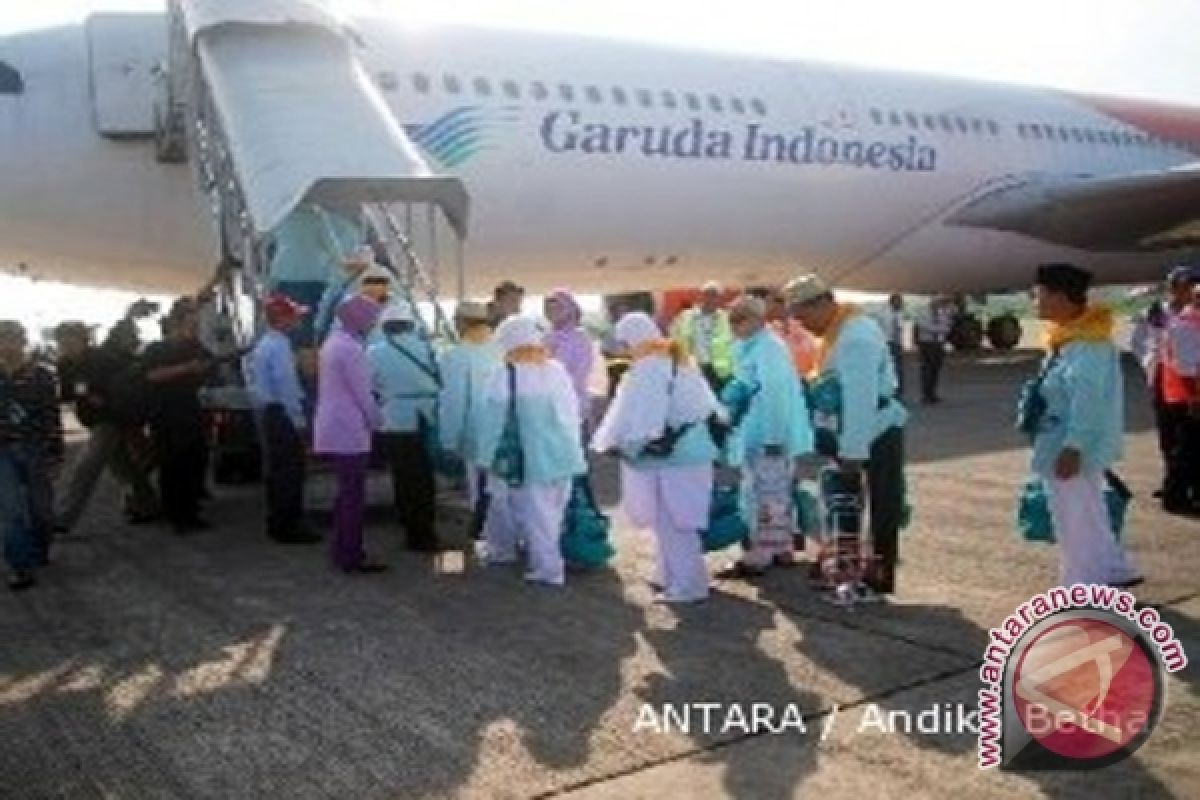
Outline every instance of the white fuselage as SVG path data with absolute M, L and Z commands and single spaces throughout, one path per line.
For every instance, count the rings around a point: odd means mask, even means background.
M 472 216 L 466 258 L 469 291 L 479 294 L 502 278 L 514 278 L 536 290 L 558 285 L 597 292 L 693 285 L 710 278 L 738 286 L 774 284 L 801 270 L 819 269 L 841 287 L 920 291 L 1007 289 L 1026 286 L 1038 261 L 1069 258 L 1093 268 L 1104 283 L 1151 280 L 1172 255 L 1097 254 L 1051 245 L 1026 236 L 943 224 L 949 212 L 1011 176 L 1045 173 L 1106 175 L 1194 162 L 1196 155 L 1176 146 L 1137 142 L 1138 129 L 1067 93 L 799 63 L 758 60 L 576 37 L 460 28 L 406 28 L 390 21 L 362 24 L 363 59 L 395 115 L 435 164 L 462 177 L 471 196 Z M 209 271 L 216 254 L 207 202 L 196 190 L 188 167 L 158 163 L 151 141 L 107 139 L 95 130 L 86 29 L 77 25 L 0 39 L 0 59 L 21 72 L 25 92 L 0 98 L 0 264 L 25 264 L 33 274 L 96 285 L 187 290 Z M 1018 135 L 1029 124 L 1102 133 L 1107 142 Z

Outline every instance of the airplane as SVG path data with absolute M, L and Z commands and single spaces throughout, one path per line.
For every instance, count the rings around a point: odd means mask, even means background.
M 800 271 L 817 270 L 839 288 L 907 292 L 985 292 L 1025 288 L 1037 263 L 1064 260 L 1084 264 L 1106 285 L 1156 280 L 1168 265 L 1196 256 L 1200 238 L 1200 108 L 834 65 L 752 58 L 567 35 L 453 26 L 409 26 L 395 18 L 349 21 L 347 39 L 386 108 L 433 167 L 459 177 L 470 195 L 471 219 L 466 246 L 465 291 L 476 296 L 513 277 L 535 292 L 559 285 L 599 293 L 691 286 L 710 278 L 741 286 L 777 285 Z M 45 278 L 119 288 L 188 291 L 208 274 L 219 250 L 208 202 L 185 165 L 155 158 L 163 123 L 155 105 L 169 60 L 166 13 L 96 13 L 82 23 L 0 37 L 0 262 Z

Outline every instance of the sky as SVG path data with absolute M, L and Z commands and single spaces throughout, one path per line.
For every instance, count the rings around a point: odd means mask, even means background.
M 809 59 L 1129 96 L 1200 105 L 1200 0 L 1013 0 L 978 2 L 967 0 L 823 0 L 739 0 L 733 3 L 692 0 L 467 0 L 421 3 L 410 0 L 344 0 L 330 4 L 349 14 L 364 12 L 404 16 L 423 22 L 444 21 L 573 32 L 783 58 Z M 166 0 L 40 0 L 30 3 L 6 0 L 0 18 L 0 34 L 77 20 L 94 10 L 161 10 Z M 0 296 L 19 308 L 44 307 L 43 292 L 22 279 L 0 277 Z

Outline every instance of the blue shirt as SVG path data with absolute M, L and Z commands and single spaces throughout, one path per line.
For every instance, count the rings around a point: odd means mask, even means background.
M 503 365 L 498 347 L 491 342 L 479 343 L 466 342 L 456 346 L 444 355 L 442 361 L 443 388 L 439 400 L 439 413 L 441 444 L 444 449 L 456 453 L 466 461 L 474 462 L 478 454 L 479 427 L 484 409 L 483 395 L 493 373 Z
M 286 335 L 276 329 L 269 329 L 261 338 L 250 355 L 246 377 L 255 407 L 261 410 L 272 404 L 281 404 L 298 429 L 305 427 L 304 394 L 297 371 L 292 346 Z
M 413 334 L 385 336 L 368 347 L 368 359 L 371 365 L 373 390 L 380 404 L 384 419 L 383 432 L 412 433 L 418 431 L 420 416 L 429 424 L 435 421 L 437 399 L 440 386 L 437 377 L 437 361 L 428 342 Z
M 1032 468 L 1038 475 L 1047 476 L 1053 474 L 1055 461 L 1064 448 L 1077 449 L 1081 455 L 1081 468 L 1084 473 L 1097 474 L 1110 466 L 1121 457 L 1123 424 L 1123 384 L 1116 347 L 1106 342 L 1073 342 L 1063 346 L 1058 358 L 1050 362 L 1040 390 L 1046 406 L 1035 435 Z
M 833 373 L 840 385 L 842 402 L 838 435 L 839 453 L 842 457 L 855 460 L 867 460 L 873 440 L 890 428 L 904 426 L 908 415 L 902 404 L 893 399 L 898 385 L 893 362 L 883 332 L 875 320 L 865 315 L 857 315 L 845 321 L 822 372 Z
M 781 447 L 784 455 L 793 458 L 813 452 L 814 435 L 803 388 L 787 345 L 769 329 L 763 328 L 748 338 L 737 343 L 734 350 L 735 369 L 733 378 L 753 394 L 746 412 L 731 440 L 730 461 L 735 465 L 744 464 L 748 460 L 762 455 L 767 446 Z

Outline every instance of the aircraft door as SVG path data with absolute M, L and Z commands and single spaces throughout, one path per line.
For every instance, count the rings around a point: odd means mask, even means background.
M 96 128 L 101 135 L 117 138 L 151 136 L 155 133 L 154 103 L 159 91 L 159 82 L 167 55 L 166 15 L 161 14 L 94 14 L 87 20 L 86 29 L 88 44 L 90 79 L 90 91 Z

